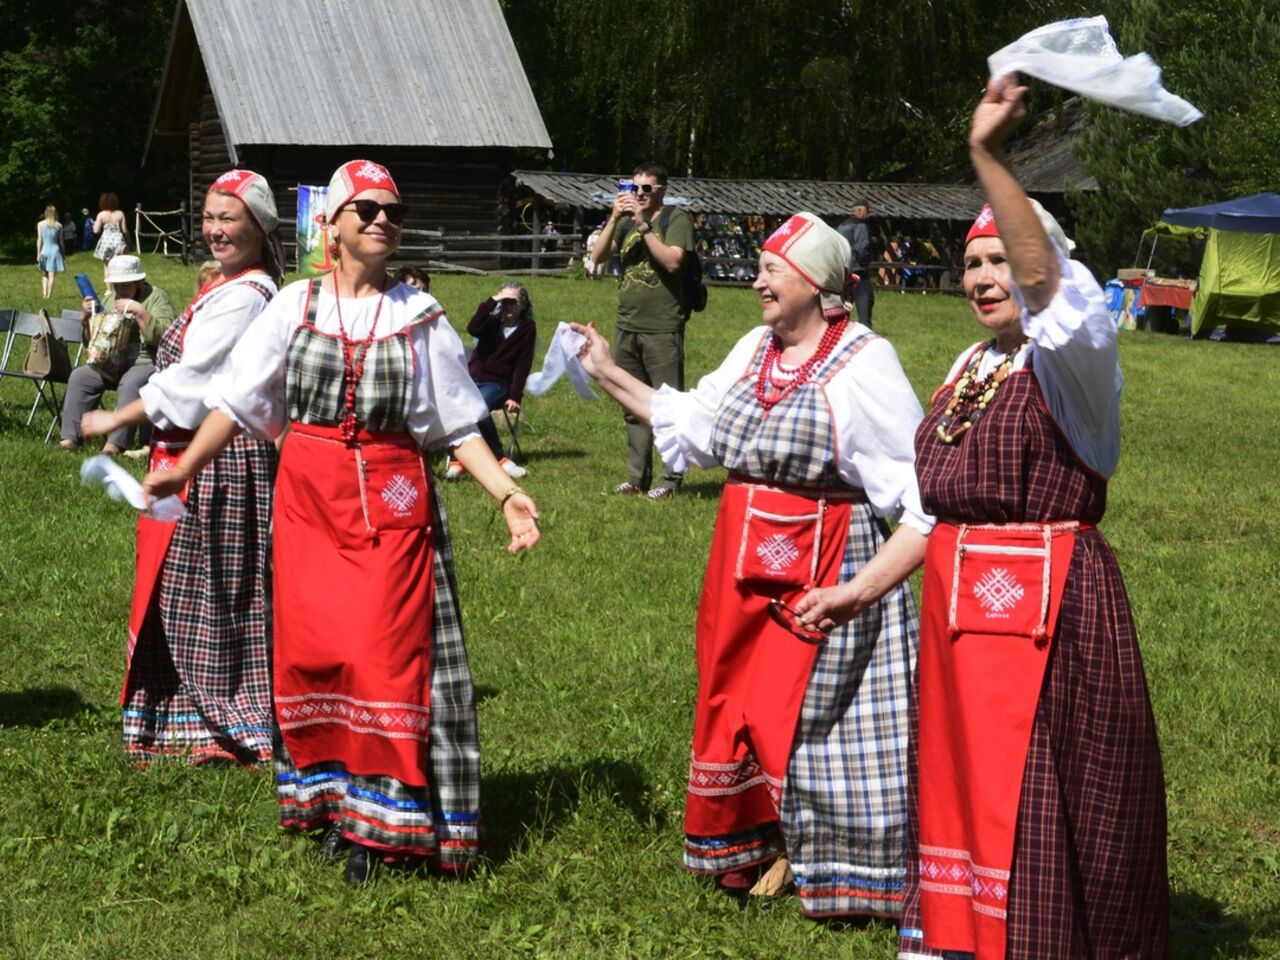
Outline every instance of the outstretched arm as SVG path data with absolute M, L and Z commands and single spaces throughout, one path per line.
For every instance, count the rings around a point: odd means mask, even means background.
M 1006 256 L 1027 309 L 1036 314 L 1050 303 L 1057 291 L 1060 278 L 1058 260 L 1051 241 L 1004 154 L 1003 143 L 1026 115 L 1025 98 L 1027 87 L 1018 85 L 1016 74 L 999 79 L 989 79 L 985 92 L 974 113 L 969 139 L 971 161 L 993 211 L 1006 251 Z
M 628 412 L 646 424 L 651 422 L 653 397 L 656 391 L 618 366 L 614 361 L 608 346 L 593 324 L 583 325 L 571 323 L 571 328 L 586 337 L 587 341 L 579 355 L 579 359 L 587 373 L 593 377 L 602 388 Z
M 90 411 L 84 414 L 81 421 L 81 433 L 85 436 L 105 435 L 124 426 L 136 426 L 145 423 L 148 418 L 143 401 L 138 399 L 120 409 L 111 411 L 103 410 Z
M 477 434 L 451 450 L 451 456 L 457 459 L 493 498 L 499 502 L 511 535 L 508 551 L 514 554 L 532 547 L 541 539 L 538 524 L 539 514 L 532 498 L 513 483 L 494 457 L 483 439 Z
M 223 410 L 214 409 L 206 416 L 186 450 L 177 462 L 169 470 L 149 472 L 143 480 L 143 492 L 152 499 L 159 499 L 180 492 L 189 480 L 220 453 L 242 430 Z

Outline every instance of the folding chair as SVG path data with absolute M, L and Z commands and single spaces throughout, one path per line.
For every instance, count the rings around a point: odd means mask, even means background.
M 529 420 L 523 417 L 523 406 L 513 416 L 504 406 L 499 408 L 503 416 L 510 438 L 507 450 L 506 456 L 517 463 L 523 463 L 524 457 L 519 444 L 519 434 L 522 426 L 526 426 L 531 431 L 536 432 L 536 426 Z
M 37 392 L 26 421 L 27 426 L 31 425 L 38 409 L 43 405 L 52 418 L 44 439 L 46 443 L 61 423 L 61 409 L 62 399 L 57 396 L 56 381 L 19 370 L 9 370 L 9 364 L 21 337 L 28 341 L 42 331 L 41 321 L 37 314 L 22 312 L 13 320 L 0 369 L 0 378 L 9 377 L 25 380 L 34 384 Z M 74 344 L 79 345 L 72 359 L 72 368 L 79 364 L 83 348 L 80 320 L 78 313 L 73 324 L 60 317 L 50 319 L 54 334 L 69 345 Z

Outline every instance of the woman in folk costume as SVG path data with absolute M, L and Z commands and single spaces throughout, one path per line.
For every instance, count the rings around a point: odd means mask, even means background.
M 245 763 L 267 762 L 271 754 L 271 692 L 268 653 L 269 534 L 276 451 L 270 442 L 244 437 L 176 489 L 185 498 L 188 514 L 175 524 L 142 517 L 138 520 L 136 577 L 130 620 L 129 664 L 122 692 L 125 746 L 130 758 L 143 764 L 160 754 L 177 754 L 196 762 L 219 757 Z M 92 411 L 82 416 L 83 435 L 103 434 L 148 421 L 153 425 L 151 469 L 163 469 L 178 457 L 208 413 L 204 401 L 212 377 L 226 366 L 232 348 L 275 295 L 282 265 L 275 200 L 265 179 L 248 170 L 231 170 L 216 180 L 205 197 L 201 234 L 221 269 L 166 331 L 156 350 L 156 368 L 137 400 L 115 411 Z
M 659 450 L 670 468 L 726 466 L 731 475 L 723 492 L 697 620 L 698 696 L 685 820 L 687 869 L 717 876 L 723 887 L 772 895 L 794 882 L 808 916 L 899 915 L 903 895 L 909 693 L 917 646 L 917 619 L 905 576 L 920 563 L 931 522 L 918 505 L 911 440 L 922 412 L 890 344 L 848 317 L 848 242 L 809 213 L 792 216 L 765 242 L 754 287 L 761 297 L 763 326 L 743 336 L 722 365 L 689 391 L 654 390 L 617 368 L 602 337 L 588 327 L 583 366 L 629 411 L 652 424 Z M 784 602 L 839 579 L 854 581 L 865 603 L 862 614 L 826 638 L 788 630 Z M 904 521 L 890 538 L 882 517 Z
M 938 518 L 925 561 L 918 697 L 918 825 L 912 851 L 900 957 L 976 956 L 982 960 L 1062 958 L 1161 958 L 1169 956 L 1165 797 L 1159 746 L 1132 618 L 1119 568 L 1098 524 L 1119 453 L 1120 376 L 1115 330 L 1099 285 L 1084 266 L 1066 258 L 1072 245 L 1052 218 L 1028 201 L 1000 147 L 1024 114 L 1025 87 L 993 80 L 975 113 L 970 138 L 971 158 L 989 201 L 966 238 L 964 288 L 976 318 L 993 336 L 958 358 L 917 435 L 917 465 L 923 502 Z
M 266 438 L 291 428 L 282 452 L 274 524 L 274 668 L 276 711 L 281 737 L 276 759 L 281 821 L 287 827 L 329 826 L 320 850 L 329 859 L 350 848 L 345 875 L 352 884 L 366 882 L 380 857 L 428 856 L 443 869 L 464 870 L 476 864 L 479 835 L 479 757 L 473 688 L 462 635 L 448 529 L 422 452 L 425 446 L 447 446 L 498 502 L 511 533 L 511 552 L 531 547 L 539 540 L 535 506 L 498 465 L 474 426 L 488 411 L 468 373 L 463 348 L 434 297 L 388 277 L 385 266 L 399 245 L 405 209 L 388 170 L 370 161 L 352 161 L 339 168 L 329 186 L 326 211 L 336 268 L 321 279 L 301 281 L 285 288 L 237 347 L 228 370 L 207 391 L 212 411 L 184 457 L 166 473 L 149 474 L 144 486 L 155 497 L 172 491 L 244 429 Z

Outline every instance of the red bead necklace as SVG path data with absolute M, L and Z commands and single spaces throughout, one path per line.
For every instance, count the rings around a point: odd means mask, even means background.
M 344 364 L 344 375 L 347 383 L 343 415 L 340 422 L 340 434 L 345 442 L 353 443 L 357 435 L 356 394 L 358 384 L 363 374 L 365 358 L 374 338 L 385 296 L 386 283 L 384 282 L 367 335 L 357 343 L 348 336 L 341 316 L 341 298 L 338 285 L 337 270 L 333 274 L 335 304 Z
M 229 277 L 220 274 L 204 284 L 197 293 L 193 303 L 219 287 L 229 283 L 255 270 L 266 270 L 261 263 L 254 263 Z
M 801 385 L 809 380 L 814 371 L 828 358 L 844 333 L 848 324 L 847 316 L 829 323 L 815 351 L 795 372 L 794 376 L 781 377 L 777 376 L 782 345 L 776 334 L 770 336 L 757 378 L 755 389 L 756 398 L 764 410 L 768 411 Z

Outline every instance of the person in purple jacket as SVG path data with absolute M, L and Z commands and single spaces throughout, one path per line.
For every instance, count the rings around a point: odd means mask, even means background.
M 466 330 L 478 340 L 469 362 L 469 372 L 491 412 L 500 408 L 512 415 L 519 414 L 525 384 L 533 359 L 536 337 L 533 309 L 528 291 L 522 283 L 513 281 L 504 285 L 497 294 L 480 303 Z M 527 474 L 526 469 L 505 456 L 493 417 L 486 417 L 476 425 L 491 450 L 509 476 L 519 479 Z M 466 472 L 460 461 L 450 458 L 445 476 L 449 480 L 457 479 Z

